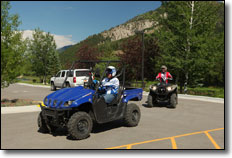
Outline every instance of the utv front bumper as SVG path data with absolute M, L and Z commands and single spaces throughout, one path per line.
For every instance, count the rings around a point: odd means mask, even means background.
M 58 126 L 63 126 L 65 122 L 65 117 L 66 119 L 69 115 L 69 111 L 70 113 L 71 108 L 59 109 L 52 108 L 44 106 L 43 107 L 40 103 L 40 107 L 42 112 L 42 116 L 46 123 L 47 124 L 54 126 L 60 127 Z

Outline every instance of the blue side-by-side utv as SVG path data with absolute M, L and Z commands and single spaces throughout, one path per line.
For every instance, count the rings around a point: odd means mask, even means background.
M 93 82 L 93 74 L 99 77 L 102 82 L 104 75 L 104 70 L 101 76 L 96 70 L 89 73 L 89 77 L 88 82 L 85 83 L 84 86 L 80 86 L 71 88 L 64 88 L 50 94 L 44 98 L 43 102 L 44 106 L 40 103 L 41 111 L 38 117 L 38 121 L 39 131 L 52 133 L 59 127 L 67 127 L 68 134 L 74 139 L 84 139 L 89 137 L 91 131 L 94 123 L 100 124 L 122 119 L 125 123 L 126 126 L 133 127 L 138 125 L 141 116 L 140 109 L 136 104 L 132 103 L 127 103 L 132 100 L 135 101 L 140 101 L 142 98 L 143 89 L 139 88 L 125 88 L 125 66 L 123 66 L 120 72 L 115 76 L 123 79 L 120 82 L 120 86 L 117 95 L 111 103 L 107 104 L 103 97 L 99 97 L 99 87 L 101 86 L 101 82 L 97 82 Z M 69 71 L 70 75 L 76 63 L 89 63 L 93 64 L 100 63 L 105 63 L 106 67 L 111 63 L 120 63 L 120 61 L 75 61 Z

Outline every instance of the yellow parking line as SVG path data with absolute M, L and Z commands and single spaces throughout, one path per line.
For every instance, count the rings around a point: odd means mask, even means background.
M 220 147 L 212 137 L 208 132 L 204 132 L 206 135 L 210 140 L 216 149 L 222 149 Z
M 210 132 L 224 129 L 225 128 L 219 128 L 215 129 L 203 131 L 196 132 L 184 134 L 182 135 L 172 136 L 176 138 L 186 136 L 192 135 L 199 134 L 206 132 Z
M 158 141 L 169 139 L 171 138 L 169 137 L 165 138 L 157 139 L 141 142 L 135 143 L 124 145 L 114 147 L 110 148 L 105 148 L 108 149 L 113 149 L 125 147 L 130 146 L 142 144 L 153 142 Z
M 176 142 L 174 138 L 176 138 L 192 135 L 199 134 L 207 132 L 207 133 L 210 132 L 219 130 L 223 130 L 225 128 L 216 128 L 218 129 L 213 129 L 209 130 L 196 132 L 184 134 L 170 137 L 168 137 L 157 139 L 150 140 L 146 141 L 140 142 L 129 144 L 118 146 L 113 147 L 109 148 L 105 148 L 108 149 L 116 149 L 126 147 L 127 149 L 132 147 L 134 145 L 138 145 L 142 144 L 149 143 L 157 141 L 163 141 L 161 140 L 171 139 L 172 147 L 173 149 L 177 149 L 177 147 Z M 215 143 L 216 143 L 211 136 L 210 136 Z M 220 148 L 218 145 L 217 148 L 219 147 Z
M 132 145 L 128 145 L 126 149 L 131 149 L 132 147 Z
M 172 147 L 172 149 L 177 149 L 177 147 L 176 142 L 174 137 L 169 138 L 171 139 Z

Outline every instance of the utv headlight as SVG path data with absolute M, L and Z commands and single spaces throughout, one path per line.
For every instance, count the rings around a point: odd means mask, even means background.
M 170 91 L 172 90 L 172 87 L 167 87 L 167 90 Z
M 54 100 L 53 105 L 54 106 L 57 104 L 57 100 Z
M 45 104 L 49 103 L 48 102 L 48 98 L 46 97 L 44 101 Z
M 68 101 L 64 103 L 64 106 L 68 107 L 69 106 L 74 102 L 72 101 Z
M 75 101 L 68 101 L 68 104 L 70 105 Z

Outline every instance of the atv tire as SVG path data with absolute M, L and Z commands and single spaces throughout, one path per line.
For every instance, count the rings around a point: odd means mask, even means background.
M 149 93 L 148 98 L 147 107 L 154 107 L 153 100 L 153 98 Z
M 126 126 L 131 127 L 137 126 L 140 120 L 141 115 L 140 110 L 138 106 L 136 104 L 132 103 L 133 104 L 128 104 L 126 108 L 126 110 L 124 120 Z
M 51 91 L 56 91 L 56 85 L 55 87 L 54 82 L 51 82 Z
M 169 103 L 168 108 L 176 108 L 177 102 L 177 95 L 174 93 L 173 93 L 170 98 L 170 105 Z
M 73 139 L 79 140 L 84 139 L 88 137 L 89 137 L 91 130 L 92 132 L 93 123 L 91 118 L 89 114 L 85 112 L 81 112 L 81 111 L 73 114 L 69 120 L 67 125 L 68 131 L 70 135 Z

